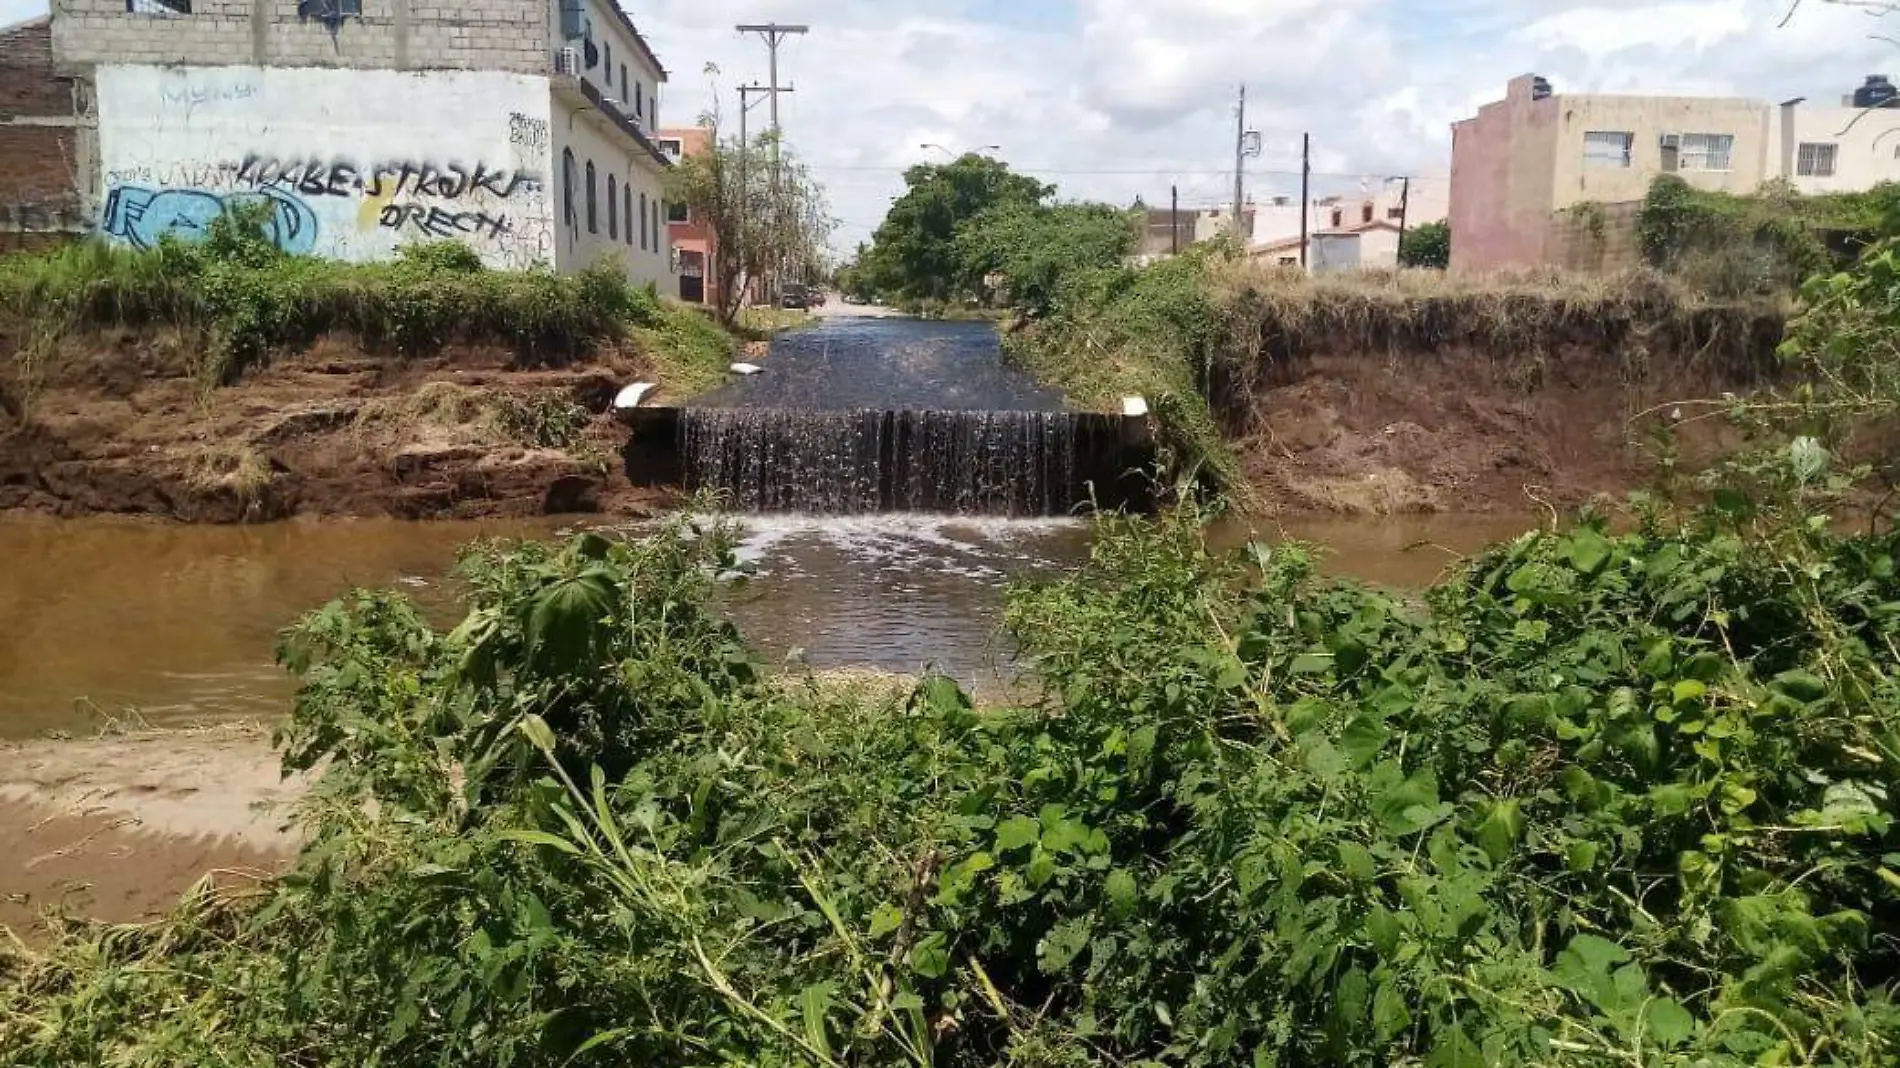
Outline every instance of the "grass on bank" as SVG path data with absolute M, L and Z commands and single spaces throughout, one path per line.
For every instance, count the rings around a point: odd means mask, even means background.
M 1012 593 L 1006 619 L 1045 689 L 1027 704 L 981 708 L 944 677 L 891 686 L 787 685 L 768 676 L 708 598 L 735 563 L 725 532 L 675 526 L 648 539 L 484 546 L 468 559 L 468 615 L 445 633 L 399 593 L 358 593 L 306 617 L 284 648 L 303 685 L 281 740 L 290 769 L 325 768 L 306 817 L 309 843 L 288 875 L 241 895 L 197 895 L 154 926 L 72 928 L 40 953 L 0 947 L 0 1063 L 323 1066 L 718 1064 L 1018 1068 L 1436 1065 L 1445 1068 L 1871 1068 L 1900 1058 L 1900 864 L 1896 535 L 1838 537 L 1796 516 L 1769 537 L 1713 521 L 1538 532 L 1485 552 L 1419 601 L 1320 577 L 1300 547 L 1211 556 L 1192 513 L 1107 525 L 1080 575 Z
M 22 337 L 20 377 L 32 381 L 35 361 L 48 360 L 62 339 L 98 328 L 162 326 L 193 332 L 203 340 L 202 375 L 209 384 L 228 384 L 276 352 L 306 347 L 325 334 L 346 334 L 369 352 L 401 357 L 431 354 L 455 344 L 501 346 L 526 367 L 564 364 L 621 341 L 634 340 L 674 388 L 685 394 L 710 385 L 729 361 L 737 342 L 697 309 L 659 300 L 650 288 L 632 286 L 621 272 L 604 265 L 574 275 L 488 270 L 470 249 L 455 242 L 406 246 L 392 263 L 356 264 L 284 254 L 242 218 L 220 218 L 201 245 L 170 241 L 145 251 L 88 240 L 45 253 L 0 258 L 0 317 Z
M 1525 385 L 1534 385 L 1549 359 L 1567 352 L 1592 353 L 1635 376 L 1657 360 L 1705 369 L 1712 383 L 1748 382 L 1769 372 L 1792 305 L 1787 297 L 1716 301 L 1650 270 L 1603 277 L 1552 272 L 1472 277 L 1433 271 L 1371 271 L 1319 276 L 1251 264 L 1207 248 L 1146 267 L 1083 271 L 1067 279 L 1052 312 L 1014 334 L 1009 348 L 1030 371 L 1090 409 L 1114 410 L 1125 395 L 1142 394 L 1154 405 L 1178 470 L 1196 470 L 1215 486 L 1244 498 L 1244 481 L 1225 438 L 1251 426 L 1259 396 L 1274 385 L 1291 380 L 1302 362 L 1324 355 L 1403 359 L 1447 352 L 1484 359 L 1518 370 Z

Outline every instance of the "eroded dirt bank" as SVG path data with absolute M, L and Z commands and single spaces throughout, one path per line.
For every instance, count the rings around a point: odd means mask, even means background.
M 1709 410 L 1701 401 L 1757 383 L 1693 365 L 1639 368 L 1599 353 L 1576 351 L 1548 359 L 1507 362 L 1465 353 L 1419 352 L 1396 356 L 1329 354 L 1306 358 L 1253 385 L 1245 397 L 1230 397 L 1222 413 L 1249 480 L 1267 510 L 1281 515 L 1323 512 L 1372 515 L 1414 513 L 1511 514 L 1581 503 L 1596 494 L 1620 495 L 1653 482 L 1659 458 L 1657 430 L 1670 426 L 1678 457 L 1691 466 L 1736 443 L 1718 420 L 1689 418 Z
M 327 338 L 301 354 L 283 356 L 234 385 L 209 389 L 193 371 L 201 361 L 176 337 L 110 332 L 68 340 L 28 386 L 14 385 L 0 411 L 0 509 L 61 514 L 147 514 L 197 522 L 265 521 L 300 514 L 429 518 L 581 513 L 645 514 L 666 503 L 664 497 L 628 484 L 619 454 L 626 437 L 605 413 L 616 391 L 644 374 L 641 358 L 630 350 L 608 350 L 585 362 L 556 370 L 516 371 L 507 352 L 462 347 L 425 359 L 397 360 L 365 354 L 346 342 Z

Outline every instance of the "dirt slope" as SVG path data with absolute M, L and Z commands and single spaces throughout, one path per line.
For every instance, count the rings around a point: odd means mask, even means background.
M 325 339 L 303 354 L 283 357 L 232 386 L 207 390 L 191 372 L 197 361 L 177 338 L 122 332 L 72 340 L 42 371 L 36 388 L 12 387 L 12 401 L 0 406 L 0 508 L 65 514 L 138 513 L 202 522 L 262 521 L 300 514 L 425 518 L 610 511 L 639 515 L 659 502 L 652 493 L 636 491 L 627 483 L 618 454 L 625 435 L 604 413 L 617 389 L 642 376 L 641 360 L 629 352 L 609 351 L 586 363 L 558 370 L 515 371 L 504 352 L 460 349 L 426 360 L 400 361 L 368 356 L 341 341 Z M 531 433 L 501 417 L 505 410 L 543 410 L 572 403 L 593 413 L 593 420 L 561 448 L 538 447 Z M 0 357 L 17 347 L 0 336 Z
M 1328 355 L 1310 358 L 1227 414 L 1247 475 L 1269 511 L 1280 514 L 1521 513 L 1549 505 L 1574 505 L 1598 493 L 1621 494 L 1648 483 L 1656 468 L 1653 430 L 1728 386 L 1702 372 L 1634 372 L 1594 353 L 1573 353 L 1535 365 L 1505 364 L 1470 354 L 1426 352 L 1402 356 Z M 1678 445 L 1686 458 L 1706 456 L 1729 442 L 1713 422 L 1675 426 Z

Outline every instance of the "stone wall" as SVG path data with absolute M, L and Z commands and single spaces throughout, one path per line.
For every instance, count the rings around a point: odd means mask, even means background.
M 402 69 L 459 69 L 544 74 L 551 69 L 552 4 L 542 0 L 361 0 L 361 15 L 329 20 L 300 13 L 298 0 L 192 0 L 190 13 L 176 13 L 142 0 L 152 13 L 127 11 L 125 0 L 55 0 L 54 38 L 61 64 L 78 70 L 101 64 L 246 64 L 264 66 L 383 67 Z

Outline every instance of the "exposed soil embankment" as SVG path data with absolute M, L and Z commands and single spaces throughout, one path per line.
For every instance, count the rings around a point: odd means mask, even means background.
M 1737 444 L 1718 419 L 1699 419 L 1711 399 L 1758 389 L 1779 371 L 1775 356 L 1787 313 L 1776 300 L 1714 304 L 1648 274 L 1606 279 L 1562 277 L 1486 282 L 1371 276 L 1293 286 L 1269 276 L 1242 274 L 1217 289 L 1225 332 L 1215 363 L 1213 414 L 1239 454 L 1243 473 L 1267 509 L 1284 513 L 1520 512 L 1542 504 L 1573 505 L 1599 493 L 1620 494 L 1642 485 L 1655 473 L 1663 440 L 1682 466 L 1692 469 Z
M 1707 409 L 1694 402 L 1745 386 L 1723 375 L 1687 368 L 1665 374 L 1628 375 L 1612 361 L 1587 352 L 1518 367 L 1478 355 L 1422 352 L 1404 356 L 1328 355 L 1304 359 L 1278 384 L 1261 383 L 1244 409 L 1228 411 L 1228 421 L 1246 476 L 1266 509 L 1281 514 L 1324 512 L 1358 514 L 1523 512 L 1544 505 L 1574 505 L 1597 494 L 1622 494 L 1653 479 L 1660 455 L 1657 431 L 1669 426 L 1675 451 L 1691 464 L 1737 442 L 1717 420 L 1683 421 Z
M 664 499 L 628 484 L 619 455 L 626 434 L 605 414 L 617 389 L 643 376 L 643 361 L 630 349 L 608 348 L 580 363 L 556 369 L 521 370 L 503 349 L 461 346 L 411 361 L 369 354 L 335 336 L 248 372 L 235 385 L 206 387 L 198 354 L 178 335 L 110 331 L 69 338 L 37 368 L 37 382 L 11 387 L 12 400 L 0 407 L 0 508 L 77 515 L 104 513 L 150 514 L 197 522 L 263 521 L 299 514 L 455 518 L 592 512 L 645 513 Z M 0 364 L 13 357 L 18 345 L 0 336 Z

